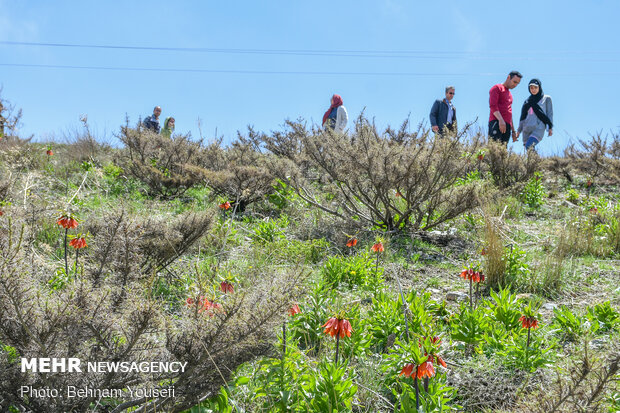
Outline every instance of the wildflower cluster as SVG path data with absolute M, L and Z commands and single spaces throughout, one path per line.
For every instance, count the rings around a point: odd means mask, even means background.
M 479 271 L 475 271 L 474 269 L 468 268 L 469 269 L 464 269 L 458 276 L 466 280 L 470 280 L 475 283 L 484 282 L 485 278 L 484 274 L 483 273 Z
M 57 224 L 66 229 L 68 229 L 77 228 L 78 224 L 78 221 L 73 217 L 69 215 L 63 215 L 57 220 Z
M 527 329 L 534 328 L 534 329 L 538 327 L 538 320 L 533 316 L 529 316 L 523 315 L 519 320 L 522 324 L 522 328 Z
M 335 317 L 331 317 L 322 327 L 325 327 L 324 332 L 326 334 L 328 334 L 334 337 L 339 335 L 341 339 L 346 335 L 347 337 L 351 337 L 352 328 L 350 323 L 348 320 Z

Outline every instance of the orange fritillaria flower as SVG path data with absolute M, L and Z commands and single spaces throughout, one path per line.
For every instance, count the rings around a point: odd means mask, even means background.
M 231 208 L 231 203 L 230 205 L 229 201 L 227 201 L 219 205 L 219 208 L 223 210 L 227 210 Z
M 53 156 L 54 153 L 53 152 L 51 149 L 48 149 L 46 152 L 47 155 L 49 156 Z
M 342 339 L 345 336 L 350 337 L 353 330 L 349 321 L 345 319 L 339 319 L 335 317 L 332 317 L 321 327 L 325 327 L 324 332 L 326 334 L 328 334 L 334 337 L 338 334 Z
M 383 242 L 377 242 L 371 247 L 371 251 L 378 253 L 378 252 L 382 252 L 384 251 L 384 247 L 382 243 Z
M 435 370 L 433 364 L 430 360 L 428 360 L 424 362 L 417 368 L 417 375 L 418 379 L 423 379 L 421 378 L 427 377 L 432 378 L 435 374 Z
M 593 214 L 597 214 L 598 213 L 598 209 L 597 207 L 594 207 L 590 208 L 589 212 Z
M 0 209 L 0 216 L 4 215 L 4 211 Z
M 404 375 L 406 377 L 411 377 L 414 367 L 415 367 L 414 364 L 410 363 L 407 363 L 402 369 L 399 375 L 400 376 Z
M 534 329 L 538 327 L 538 319 L 537 321 L 535 317 L 527 317 L 524 315 L 518 320 L 522 322 L 522 328 L 526 329 L 533 328 L 535 328 Z
M 86 241 L 84 237 L 73 238 L 69 243 L 69 245 L 76 249 L 79 249 L 87 247 L 87 245 Z
M 356 238 L 352 238 L 347 242 L 346 246 L 349 247 L 353 247 L 357 244 L 358 240 Z
M 234 288 L 233 284 L 227 281 L 222 281 L 220 285 L 220 288 L 222 292 L 227 293 L 234 293 Z
M 477 283 L 482 282 L 485 280 L 485 277 L 483 273 L 478 271 L 474 272 L 471 278 L 473 282 Z
M 398 197 L 402 197 L 402 194 L 400 192 L 396 192 L 395 196 Z
M 66 229 L 75 228 L 78 226 L 78 221 L 74 218 L 69 216 L 63 215 L 57 220 L 57 224 L 61 226 Z
M 298 304 L 294 304 L 288 311 L 288 314 L 291 316 L 293 316 L 301 312 L 300 308 L 299 308 Z
M 473 274 L 473 270 L 469 269 L 464 269 L 458 276 L 466 280 L 472 279 L 471 278 Z
M 484 154 L 479 154 L 477 157 L 479 161 L 482 161 L 484 158 Z

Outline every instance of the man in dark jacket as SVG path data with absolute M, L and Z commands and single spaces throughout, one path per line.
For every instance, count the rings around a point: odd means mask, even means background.
M 439 99 L 434 102 L 430 112 L 430 120 L 433 132 L 441 134 L 444 133 L 444 128 L 446 128 L 450 131 L 456 131 L 456 110 L 451 101 L 454 96 L 455 90 L 454 86 L 447 86 L 445 89 L 445 99 Z
M 152 131 L 156 133 L 160 133 L 160 128 L 159 115 L 160 117 L 162 111 L 161 107 L 157 106 L 156 106 L 153 111 L 153 115 L 146 117 L 142 122 L 145 128 Z

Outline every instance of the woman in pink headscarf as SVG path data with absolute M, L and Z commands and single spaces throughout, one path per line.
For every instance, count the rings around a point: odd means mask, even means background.
M 334 131 L 339 133 L 343 133 L 347 123 L 348 119 L 348 115 L 346 109 L 343 105 L 343 101 L 340 95 L 334 94 L 331 99 L 330 103 L 331 103 L 330 107 L 323 116 L 323 121 L 322 126 L 326 129 L 330 129 Z

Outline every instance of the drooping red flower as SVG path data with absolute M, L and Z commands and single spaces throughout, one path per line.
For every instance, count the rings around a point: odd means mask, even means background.
M 527 317 L 524 315 L 518 320 L 522 322 L 522 328 L 526 329 L 533 328 L 535 328 L 534 329 L 538 327 L 538 320 L 534 317 Z
M 474 273 L 472 269 L 464 269 L 459 275 L 459 277 L 464 278 L 462 279 L 468 280 L 472 278 L 473 274 Z
M 352 238 L 347 242 L 346 246 L 349 247 L 353 247 L 357 244 L 358 240 L 356 238 Z
M 350 337 L 353 330 L 349 321 L 345 319 L 339 319 L 335 317 L 331 317 L 322 327 L 325 327 L 324 333 L 333 336 L 340 335 L 340 338 L 344 338 L 344 336 Z
M 485 281 L 485 277 L 483 273 L 478 271 L 474 271 L 473 269 L 464 269 L 458 276 L 466 280 L 471 280 L 476 283 Z
M 484 274 L 481 272 L 477 271 L 473 273 L 471 277 L 471 280 L 476 283 L 481 282 L 483 282 L 485 278 Z
M 222 292 L 227 293 L 234 293 L 234 288 L 233 284 L 227 281 L 222 281 L 220 285 L 220 288 Z
M 371 247 L 371 251 L 378 253 L 378 252 L 382 252 L 384 251 L 384 247 L 382 243 L 383 242 L 377 242 Z
M 429 358 L 428 360 L 422 363 L 417 369 L 417 375 L 418 379 L 423 379 L 421 378 L 427 377 L 432 378 L 435 374 L 435 370 L 432 362 L 431 362 Z
M 66 229 L 75 228 L 78 226 L 78 221 L 74 218 L 66 215 L 62 215 L 57 221 L 57 224 L 61 226 Z
M 402 194 L 401 193 L 397 191 L 395 195 L 395 197 L 402 197 Z
M 69 245 L 76 249 L 79 249 L 84 248 L 88 246 L 84 237 L 79 237 L 72 239 L 69 243 Z
M 482 161 L 484 158 L 484 154 L 479 154 L 477 157 L 479 161 Z
M 49 156 L 53 156 L 54 153 L 53 152 L 51 149 L 48 149 L 46 152 L 47 155 Z
M 487 254 L 486 248 L 483 247 L 480 253 L 480 254 L 484 256 L 485 255 Z
M 593 214 L 597 214 L 598 213 L 598 209 L 597 207 L 594 207 L 590 208 L 589 212 Z
M 4 215 L 4 211 L 0 209 L 0 216 Z
M 219 205 L 219 208 L 223 210 L 227 210 L 231 208 L 231 203 L 230 205 L 229 201 L 227 201 Z
M 288 311 L 288 314 L 291 316 L 293 316 L 301 312 L 300 308 L 299 308 L 298 304 L 294 304 Z
M 588 180 L 586 184 L 586 185 L 588 188 L 592 186 L 593 185 L 593 181 L 589 179 Z
M 189 307 L 193 306 L 194 304 L 194 299 L 190 297 L 188 297 L 186 301 L 186 305 Z
M 400 376 L 411 377 L 415 365 L 411 363 L 407 363 L 402 369 L 399 375 Z

